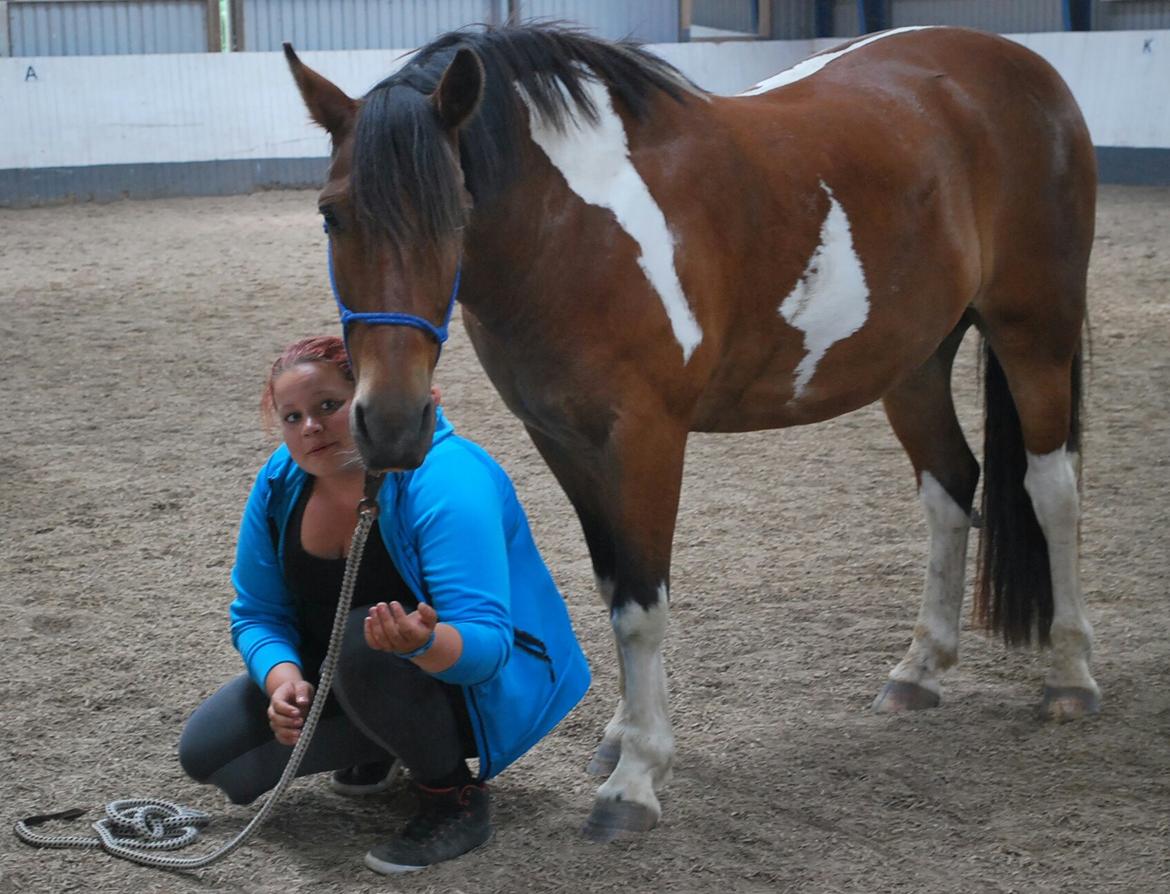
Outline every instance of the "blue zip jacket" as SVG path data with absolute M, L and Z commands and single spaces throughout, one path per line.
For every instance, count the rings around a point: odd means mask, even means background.
M 573 632 L 566 607 L 533 541 L 526 517 L 507 474 L 481 447 L 460 437 L 438 409 L 432 448 L 419 468 L 387 475 L 379 493 L 379 526 L 390 557 L 417 599 L 431 604 L 441 621 L 459 628 L 464 650 L 454 665 L 434 677 L 463 688 L 480 758 L 479 779 L 494 777 L 539 741 L 579 702 L 591 683 L 588 665 Z M 282 444 L 261 469 L 243 512 L 232 579 L 237 595 L 230 609 L 232 638 L 254 680 L 262 687 L 269 671 L 280 662 L 301 664 L 294 602 L 283 576 L 284 529 L 307 478 Z

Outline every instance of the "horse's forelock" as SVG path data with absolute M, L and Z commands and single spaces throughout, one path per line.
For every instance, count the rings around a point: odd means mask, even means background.
M 443 134 L 431 104 L 422 93 L 404 86 L 388 84 L 374 89 L 366 97 L 359 115 L 355 135 L 351 184 L 353 199 L 358 212 L 369 224 L 388 233 L 395 243 L 435 242 L 463 224 L 464 212 L 459 183 L 448 156 Z

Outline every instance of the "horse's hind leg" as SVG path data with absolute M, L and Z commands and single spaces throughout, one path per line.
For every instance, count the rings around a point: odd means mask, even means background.
M 1025 484 L 1047 542 L 1053 593 L 1053 616 L 1049 634 L 1053 653 L 1037 715 L 1045 719 L 1068 720 L 1099 712 L 1099 689 L 1091 674 L 1092 630 L 1087 617 L 1079 579 L 1078 544 L 1079 499 L 1074 455 L 1063 447 L 1045 454 L 1029 454 Z
M 954 411 L 950 383 L 954 356 L 969 324 L 965 319 L 955 328 L 930 359 L 884 396 L 883 402 L 889 421 L 913 464 L 929 531 L 929 557 L 923 596 L 910 647 L 873 704 L 875 711 L 896 712 L 937 706 L 941 697 L 940 674 L 957 662 L 960 618 L 964 587 L 965 564 L 972 503 L 980 468 L 964 437 Z
M 1090 140 L 1066 94 L 1060 94 L 1038 121 L 1013 129 L 1008 143 L 1017 162 L 1000 185 L 995 230 L 986 234 L 983 286 L 972 306 L 986 340 L 983 518 L 976 606 L 991 629 L 1000 631 L 1008 644 L 1052 643 L 1052 658 L 1039 714 L 1061 720 L 1097 712 L 1099 693 L 1089 669 L 1092 637 L 1079 582 L 1079 504 L 1077 458 L 1080 437 L 1081 339 L 1086 307 L 1087 273 L 1094 232 L 1096 175 Z
M 984 534 L 982 587 L 976 598 L 990 627 L 1001 632 L 1009 644 L 1033 641 L 1052 644 L 1051 662 L 1038 712 L 1042 718 L 1064 720 L 1098 712 L 1099 691 L 1090 671 L 1092 636 L 1079 580 L 1079 503 L 1078 472 L 1080 371 L 1079 317 L 1074 320 L 1056 319 L 1037 324 L 1027 319 L 987 323 L 987 334 L 991 350 L 986 358 L 989 434 L 994 413 L 1002 417 L 997 427 L 1001 461 L 993 461 L 991 437 L 987 447 L 985 498 L 987 524 Z

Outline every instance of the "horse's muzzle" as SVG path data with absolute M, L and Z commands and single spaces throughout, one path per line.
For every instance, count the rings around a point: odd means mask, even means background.
M 374 401 L 355 401 L 350 421 L 355 443 L 368 470 L 376 472 L 417 468 L 424 460 L 431 446 L 435 427 L 435 411 L 433 401 L 428 398 L 423 404 Z

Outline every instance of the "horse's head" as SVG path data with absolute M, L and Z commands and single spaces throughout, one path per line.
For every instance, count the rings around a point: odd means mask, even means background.
M 549 161 L 549 143 L 564 149 L 569 168 L 594 144 L 579 141 L 583 132 L 605 131 L 611 158 L 628 156 L 624 125 L 613 128 L 613 102 L 634 120 L 648 121 L 660 95 L 682 102 L 701 92 L 670 65 L 631 43 L 613 44 L 573 29 L 550 24 L 452 31 L 420 49 L 397 71 L 356 101 L 302 63 L 286 43 L 285 55 L 312 118 L 332 135 L 333 148 L 328 180 L 318 199 L 329 233 L 338 303 L 359 315 L 346 330 L 357 386 L 351 419 L 355 439 L 366 463 L 374 469 L 417 467 L 429 449 L 434 422 L 429 386 L 439 347 L 430 327 L 443 324 L 463 258 L 465 224 L 476 321 L 483 330 L 513 325 L 516 295 L 543 296 L 549 289 L 526 261 L 533 245 L 543 249 L 545 279 L 560 276 L 560 261 L 576 244 L 580 230 L 571 224 L 582 200 L 560 157 Z M 599 189 L 624 190 L 626 164 L 606 164 L 584 176 L 585 202 L 610 207 Z M 392 327 L 360 314 L 394 315 Z M 477 220 L 469 221 L 473 196 Z
M 412 83 L 383 84 L 358 101 L 303 64 L 287 42 L 284 53 L 312 119 L 331 134 L 332 156 L 327 181 L 319 196 L 319 206 L 329 238 L 334 286 L 339 305 L 354 315 L 345 328 L 356 384 L 350 422 L 355 441 L 368 468 L 378 470 L 418 467 L 429 449 L 436 420 L 430 385 L 458 280 L 462 251 L 462 230 L 471 203 L 459 165 L 458 132 L 474 116 L 483 95 L 484 70 L 473 51 L 461 48 L 448 57 L 433 89 L 425 92 Z

